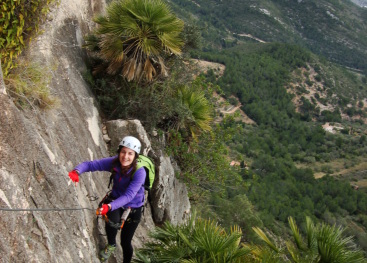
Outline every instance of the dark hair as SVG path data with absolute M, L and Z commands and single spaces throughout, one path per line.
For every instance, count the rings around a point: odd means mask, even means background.
M 123 166 L 121 170 L 123 174 L 126 174 L 131 167 L 133 167 L 132 168 L 131 172 L 134 173 L 136 171 L 137 167 L 137 162 L 139 155 L 138 153 L 134 151 L 135 154 L 134 159 L 132 163 L 129 167 L 124 168 Z M 118 155 L 113 161 L 113 167 L 114 167 L 119 165 L 121 168 L 121 162 L 120 164 L 119 156 L 120 152 L 123 147 L 124 146 L 120 146 L 117 151 Z

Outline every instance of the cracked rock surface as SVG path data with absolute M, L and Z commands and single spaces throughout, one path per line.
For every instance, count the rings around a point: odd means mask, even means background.
M 59 99 L 60 105 L 48 110 L 42 110 L 35 108 L 17 109 L 7 94 L 0 92 L 0 208 L 13 208 L 32 209 L 55 208 L 57 211 L 26 211 L 12 212 L 0 210 L 0 262 L 98 262 L 97 253 L 106 243 L 103 221 L 96 221 L 95 211 L 101 198 L 106 194 L 109 178 L 109 172 L 86 173 L 81 176 L 79 184 L 75 186 L 68 177 L 68 172 L 79 162 L 110 156 L 109 148 L 127 132 L 136 132 L 148 150 L 149 138 L 138 120 L 128 121 L 118 120 L 119 124 L 126 123 L 113 133 L 103 128 L 97 104 L 82 75 L 86 68 L 85 62 L 86 54 L 82 48 L 83 38 L 93 27 L 92 17 L 105 9 L 104 1 L 88 0 L 61 0 L 59 6 L 54 7 L 47 22 L 44 26 L 44 33 L 33 41 L 27 55 L 37 61 L 52 68 L 51 94 Z M 133 239 L 133 247 L 140 247 L 148 239 L 147 234 L 154 226 L 168 220 L 176 224 L 184 222 L 190 209 L 186 187 L 176 179 L 169 157 L 164 155 L 162 149 L 149 149 L 157 162 L 157 173 L 151 208 L 147 202 L 143 219 Z M 121 262 L 123 257 L 119 246 L 114 257 L 108 262 Z M 62 208 L 89 208 L 78 210 L 59 210 Z

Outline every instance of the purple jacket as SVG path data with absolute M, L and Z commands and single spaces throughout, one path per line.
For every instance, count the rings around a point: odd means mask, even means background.
M 115 200 L 111 203 L 111 211 L 115 210 L 121 207 L 126 207 L 137 208 L 143 206 L 144 202 L 144 188 L 143 186 L 145 181 L 146 173 L 145 169 L 142 167 L 135 172 L 133 178 L 131 178 L 131 169 L 126 176 L 121 173 L 121 166 L 119 165 L 113 168 L 116 172 L 113 181 L 113 186 L 111 194 Z M 78 171 L 80 175 L 85 172 L 102 171 L 111 171 L 113 165 L 113 161 L 118 157 L 114 156 L 110 157 L 92 161 L 88 161 L 78 164 L 74 169 Z

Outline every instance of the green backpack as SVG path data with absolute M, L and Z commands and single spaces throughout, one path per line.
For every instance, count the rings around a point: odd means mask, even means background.
M 155 177 L 155 167 L 153 161 L 148 157 L 144 155 L 139 155 L 139 157 L 137 161 L 137 169 L 144 167 L 144 168 L 146 172 L 146 177 L 144 185 L 144 188 L 149 191 L 152 187 Z M 132 176 L 133 179 L 135 172 Z
M 153 161 L 148 157 L 144 155 L 139 155 L 137 162 L 137 170 L 143 166 L 146 172 L 146 177 L 144 185 L 143 185 L 146 191 L 147 189 L 148 193 L 152 187 L 155 177 L 155 167 Z M 112 184 L 114 175 L 116 172 L 114 168 L 112 168 L 111 171 L 110 181 L 108 187 L 109 189 L 111 185 Z M 131 179 L 132 180 L 134 175 L 136 171 L 132 174 Z

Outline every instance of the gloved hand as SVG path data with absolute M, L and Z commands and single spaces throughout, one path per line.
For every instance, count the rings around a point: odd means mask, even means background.
M 76 170 L 72 170 L 74 171 L 69 172 L 69 176 L 72 181 L 76 183 L 79 182 L 79 176 Z
M 110 209 L 110 208 L 107 204 L 103 204 L 102 207 L 101 209 L 100 207 L 100 213 L 102 216 L 107 214 L 107 213 Z

